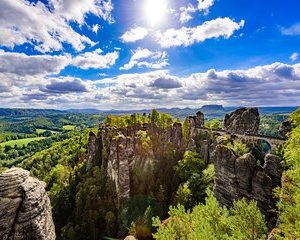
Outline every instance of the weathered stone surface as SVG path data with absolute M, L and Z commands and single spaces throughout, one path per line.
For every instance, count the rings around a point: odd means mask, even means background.
M 188 117 L 190 122 L 191 127 L 200 128 L 204 127 L 205 120 L 204 119 L 204 114 L 200 111 L 199 110 L 196 114 L 196 116 L 192 116 Z
M 284 168 L 280 157 L 277 156 L 272 154 L 267 154 L 265 158 L 265 162 L 264 167 L 263 167 L 266 173 L 271 177 L 272 181 L 273 188 L 280 185 L 281 183 L 281 178 Z
M 137 125 L 121 128 L 114 128 L 107 125 L 100 126 L 97 136 L 91 132 L 88 145 L 88 164 L 87 171 L 89 171 L 95 166 L 102 166 L 107 170 L 108 176 L 114 183 L 119 205 L 127 201 L 130 196 L 139 193 L 150 194 L 151 185 L 154 181 L 154 175 L 153 171 L 155 163 L 161 159 L 165 158 L 165 153 L 171 146 L 178 154 L 178 156 L 183 155 L 184 151 L 182 128 L 180 123 L 174 123 L 172 127 L 166 129 L 162 129 L 152 124 Z M 134 173 L 138 171 L 138 176 Z M 151 138 L 151 141 L 146 140 Z
M 0 239 L 3 240 L 55 240 L 55 230 L 52 218 L 50 201 L 45 191 L 45 183 L 29 176 L 29 172 L 19 168 L 13 168 L 3 172 L 0 176 Z
M 293 127 L 293 125 L 291 121 L 286 121 L 284 122 L 283 122 L 280 128 L 280 135 L 283 137 L 287 137 L 288 134 L 292 131 Z
M 215 167 L 215 194 L 217 199 L 222 205 L 231 206 L 234 200 L 242 198 L 253 199 L 257 201 L 259 207 L 269 221 L 273 216 L 273 210 L 275 207 L 274 201 L 272 193 L 273 188 L 280 185 L 280 180 L 283 170 L 280 158 L 274 155 L 268 154 L 264 160 L 265 163 L 263 167 L 260 166 L 254 156 L 250 153 L 248 153 L 240 157 L 237 156 L 232 150 L 227 147 L 222 145 L 218 145 L 213 153 L 213 159 Z
M 246 133 L 257 134 L 259 129 L 260 120 L 259 113 L 257 108 L 241 108 L 237 110 L 228 115 L 229 114 L 225 114 L 224 125 L 225 130 L 231 133 L 243 134 Z

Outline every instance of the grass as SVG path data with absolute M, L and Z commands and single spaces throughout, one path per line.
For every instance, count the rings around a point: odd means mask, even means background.
M 60 132 L 46 129 L 36 129 L 36 133 L 39 134 L 41 134 L 45 132 L 45 131 L 49 131 L 53 134 L 56 134 Z
M 35 137 L 33 138 L 29 138 L 14 140 L 8 141 L 1 143 L 0 142 L 0 146 L 5 147 L 7 145 L 11 146 L 12 147 L 16 146 L 14 145 L 20 146 L 27 145 L 31 142 L 35 141 L 39 141 L 43 139 L 45 139 L 45 137 Z
M 74 130 L 75 128 L 75 126 L 73 125 L 65 125 L 64 127 L 63 125 L 63 130 L 70 131 Z

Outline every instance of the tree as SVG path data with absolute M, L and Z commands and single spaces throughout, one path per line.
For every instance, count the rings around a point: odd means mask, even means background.
M 252 200 L 248 203 L 244 198 L 242 200 L 234 202 L 234 206 L 231 210 L 231 217 L 229 218 L 230 226 L 232 231 L 232 235 L 235 239 L 246 240 L 252 240 L 265 239 L 267 230 L 265 223 L 264 217 L 257 207 L 257 203 Z
M 267 231 L 263 216 L 262 215 L 254 202 L 247 203 L 245 200 L 241 200 L 234 203 L 234 207 L 229 210 L 227 208 L 221 207 L 213 195 L 211 191 L 208 191 L 205 204 L 199 204 L 193 208 L 192 212 L 186 211 L 182 205 L 178 205 L 177 207 L 170 207 L 169 213 L 170 217 L 166 220 L 162 222 L 157 218 L 153 218 L 153 225 L 158 228 L 156 233 L 154 234 L 154 238 L 160 240 L 171 240 L 175 239 L 182 240 L 197 240 L 201 239 L 216 240 L 241 240 L 264 239 Z
M 211 119 L 213 120 L 207 121 L 205 123 L 205 127 L 211 129 L 217 129 L 221 128 L 221 121 L 217 119 Z
M 152 124 L 158 124 L 160 119 L 160 117 L 158 111 L 155 109 L 153 109 L 150 116 L 150 120 Z

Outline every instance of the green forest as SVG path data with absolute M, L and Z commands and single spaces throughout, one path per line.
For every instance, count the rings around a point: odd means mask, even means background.
M 61 132 L 46 135 L 40 140 L 21 145 L 0 144 L 1 171 L 13 166 L 17 166 L 28 170 L 32 175 L 47 183 L 46 189 L 51 200 L 52 212 L 58 240 L 94 240 L 109 237 L 124 237 L 128 235 L 134 236 L 138 239 L 160 239 L 165 240 L 178 239 L 183 240 L 212 239 L 266 239 L 269 231 L 266 220 L 254 200 L 249 201 L 245 199 L 235 201 L 232 207 L 225 207 L 220 205 L 214 195 L 214 165 L 206 163 L 204 159 L 196 152 L 188 150 L 181 153 L 176 148 L 172 142 L 164 142 L 163 134 L 153 131 L 140 131 L 136 134 L 141 142 L 141 161 L 147 160 L 152 153 L 158 161 L 153 164 L 135 166 L 132 178 L 132 191 L 128 200 L 120 205 L 114 183 L 108 176 L 104 153 L 103 162 L 87 172 L 88 142 L 90 132 L 98 133 L 97 125 L 79 128 L 64 132 L 61 127 L 67 124 L 77 125 L 72 120 L 66 121 L 65 116 L 58 121 L 54 116 L 53 126 L 36 123 L 31 127 L 41 128 Z M 288 136 L 288 140 L 278 154 L 284 157 L 285 170 L 282 182 L 282 187 L 273 190 L 278 199 L 277 206 L 280 211 L 279 220 L 280 224 L 271 231 L 277 239 L 299 239 L 300 209 L 300 141 L 300 109 L 289 116 L 294 128 Z M 168 131 L 174 124 L 182 122 L 167 114 L 154 110 L 148 114 L 134 114 L 119 116 L 108 115 L 102 123 L 108 125 L 113 129 L 131 128 L 137 126 L 150 125 L 162 133 Z M 260 130 L 267 134 L 276 135 L 275 130 L 283 119 L 281 116 L 274 116 L 271 121 L 266 121 L 272 117 L 268 116 L 262 119 L 264 128 Z M 240 141 L 227 142 L 227 146 L 241 156 L 249 151 L 248 146 Z M 189 121 L 182 121 L 183 145 L 189 146 Z M 214 119 L 206 122 L 206 128 L 211 129 L 222 128 L 221 120 Z M 22 131 L 22 137 L 28 136 L 34 137 L 31 132 Z M 119 141 L 117 132 L 112 131 L 112 137 L 115 141 Z M 268 132 L 269 124 L 274 124 L 273 130 Z M 46 133 L 42 131 L 37 135 Z

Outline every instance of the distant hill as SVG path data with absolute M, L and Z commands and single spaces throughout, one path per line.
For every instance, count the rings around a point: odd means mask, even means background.
M 204 112 L 209 111 L 221 111 L 225 112 L 226 111 L 222 105 L 204 105 L 199 109 Z
M 81 114 L 98 114 L 103 112 L 103 111 L 96 109 L 90 108 L 86 108 L 88 109 L 71 109 L 65 110 L 70 113 Z
M 0 108 L 0 116 L 19 117 L 38 116 L 36 115 L 43 116 L 64 114 L 67 112 L 63 111 L 50 109 L 26 109 L 8 108 Z

